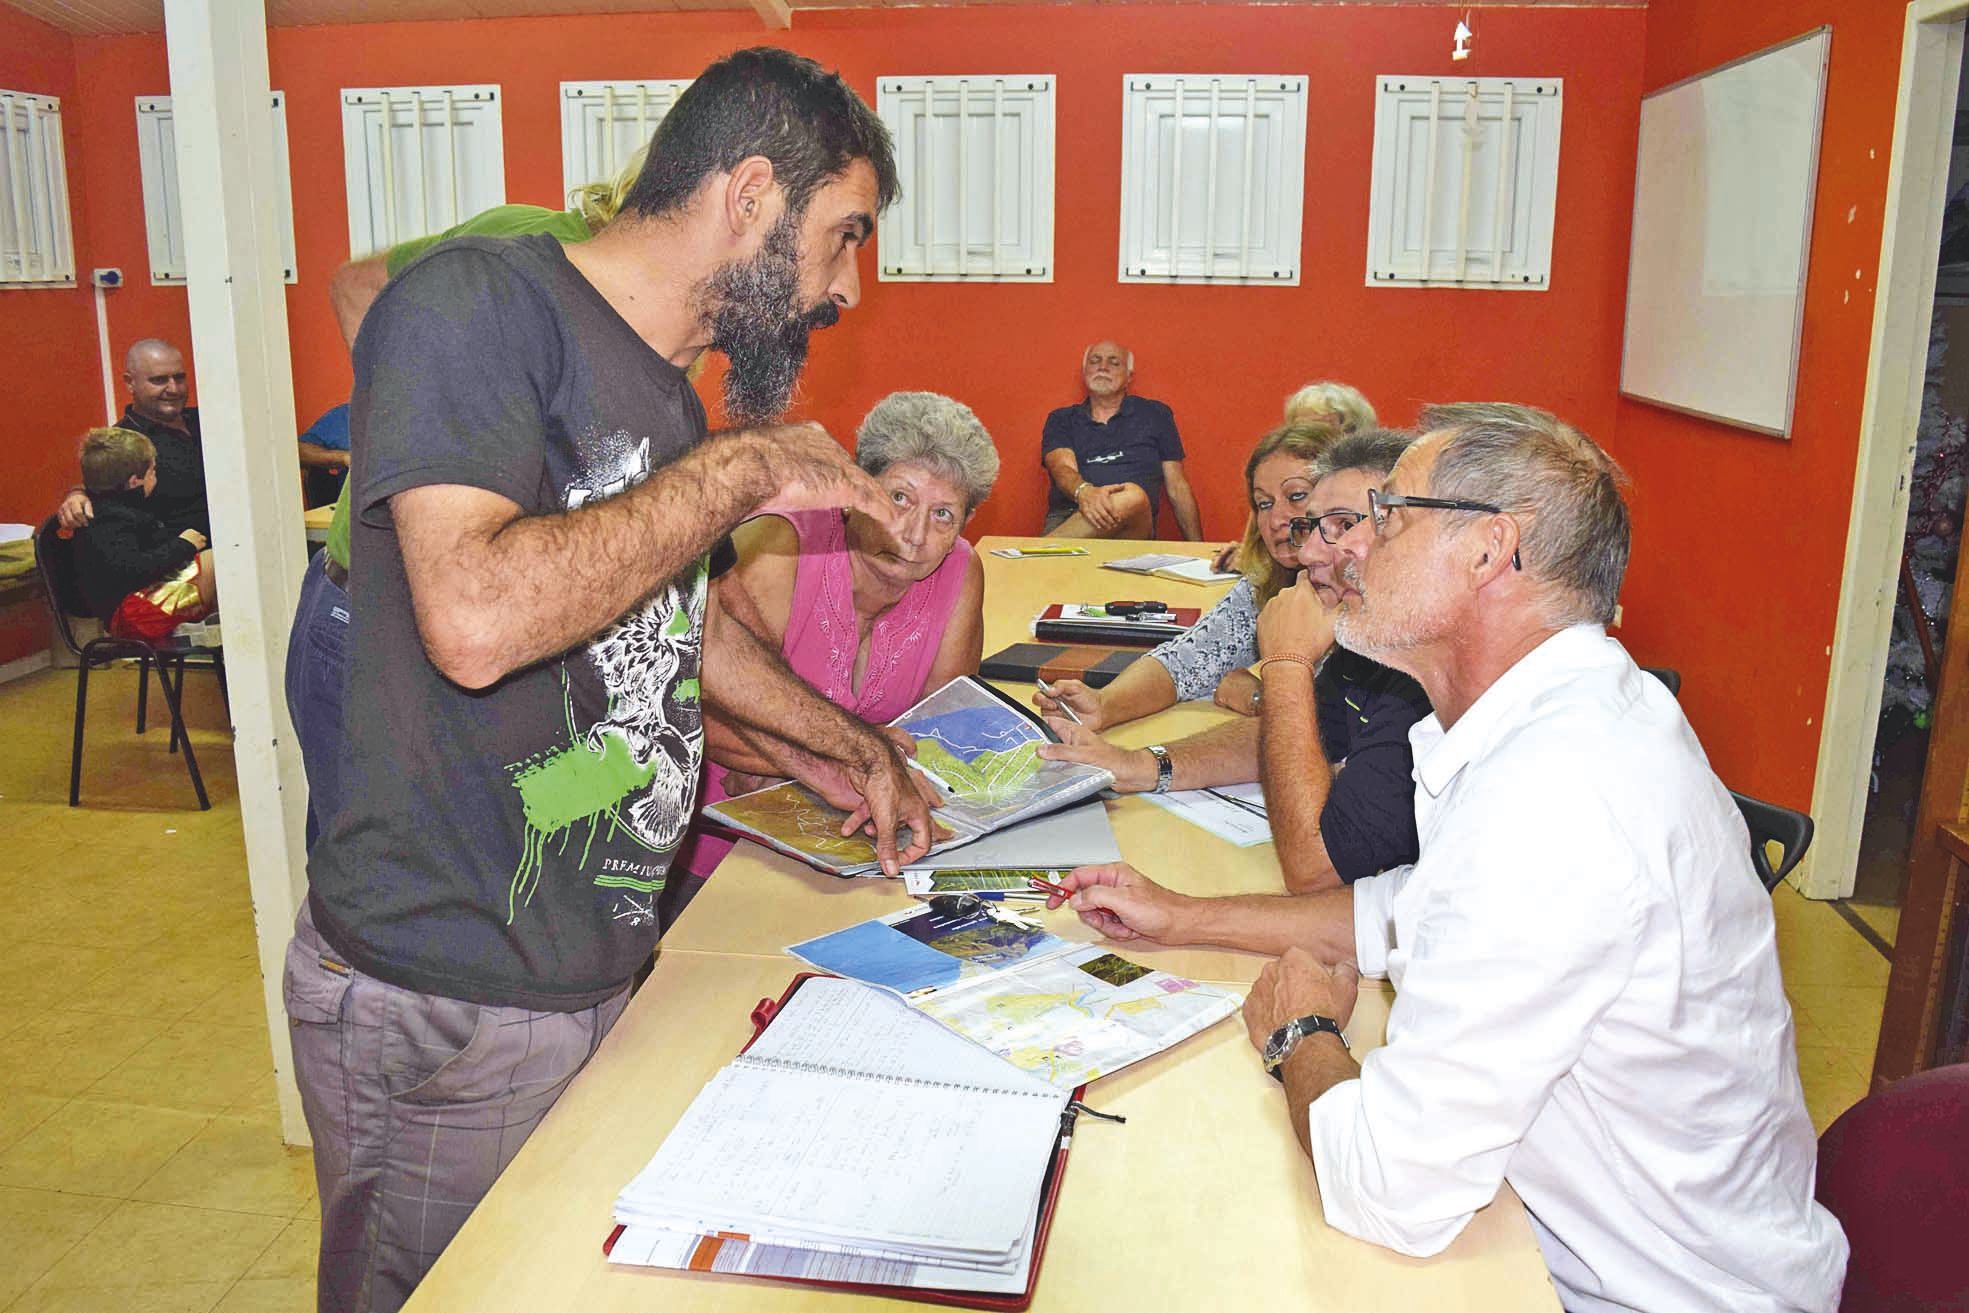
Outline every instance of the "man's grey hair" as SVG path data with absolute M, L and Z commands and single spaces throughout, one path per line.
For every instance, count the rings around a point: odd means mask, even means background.
M 991 436 L 969 407 L 947 396 L 930 392 L 895 392 L 882 399 L 866 414 L 857 431 L 856 458 L 863 471 L 877 476 L 895 463 L 913 461 L 927 465 L 951 481 L 964 495 L 967 515 L 991 492 L 1001 464 Z
M 175 345 L 165 340 L 153 337 L 138 340 L 132 343 L 126 352 L 124 360 L 124 371 L 129 374 L 135 374 L 138 369 L 138 360 L 144 353 L 153 350 L 182 353 Z
M 1377 427 L 1378 418 L 1370 402 L 1358 389 L 1338 381 L 1318 381 L 1304 385 L 1286 399 L 1283 416 L 1288 423 L 1324 420 L 1346 432 L 1355 432 Z
M 1446 432 L 1450 435 L 1435 460 L 1427 495 L 1490 503 L 1510 512 L 1518 524 L 1523 568 L 1532 579 L 1552 585 L 1555 608 L 1549 619 L 1556 623 L 1610 623 L 1631 550 L 1630 514 L 1621 490 L 1626 478 L 1611 458 L 1587 436 L 1543 409 L 1507 403 L 1463 403 L 1424 407 L 1418 424 L 1423 433 Z
M 1311 476 L 1316 482 L 1343 471 L 1360 470 L 1385 478 L 1415 440 L 1415 433 L 1399 430 L 1370 428 L 1344 434 L 1314 463 Z

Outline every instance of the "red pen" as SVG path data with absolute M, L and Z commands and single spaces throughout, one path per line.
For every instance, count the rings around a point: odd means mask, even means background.
M 1029 878 L 1030 887 L 1037 891 L 1056 894 L 1064 898 L 1071 898 L 1073 892 L 1058 884 L 1036 876 Z

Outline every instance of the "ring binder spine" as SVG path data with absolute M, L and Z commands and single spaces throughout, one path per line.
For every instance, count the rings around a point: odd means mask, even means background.
M 741 1052 L 729 1065 L 772 1070 L 788 1070 L 850 1078 L 888 1085 L 945 1089 L 976 1093 L 1017 1095 L 1045 1099 L 1059 1098 L 1060 1090 L 993 1086 L 951 1081 L 940 1081 L 914 1077 L 875 1074 L 838 1068 L 816 1063 L 795 1062 L 776 1058 L 763 1058 Z

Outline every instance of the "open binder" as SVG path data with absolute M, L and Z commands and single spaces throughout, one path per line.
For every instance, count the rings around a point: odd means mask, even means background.
M 1032 1301 L 1071 1142 L 1077 1104 L 1056 1091 L 1046 1109 L 1044 1170 L 1037 1189 L 1037 1205 L 1025 1222 L 1020 1240 L 1022 1267 L 1009 1275 L 965 1272 L 960 1259 L 945 1267 L 852 1245 L 803 1240 L 794 1244 L 770 1244 L 744 1234 L 728 1232 L 695 1235 L 657 1234 L 635 1225 L 617 1225 L 602 1245 L 615 1263 L 742 1276 L 962 1307 L 1023 1311 Z M 864 990 L 870 1007 L 887 1008 L 894 1002 L 886 996 L 832 976 L 802 972 L 778 1000 L 762 999 L 752 1014 L 754 1032 L 740 1056 L 751 1054 L 783 1014 L 802 1012 L 793 1002 L 802 988 L 821 981 L 821 991 Z M 884 1081 L 900 1089 L 927 1086 L 963 1091 L 974 1089 L 960 1073 L 948 1081 L 869 1074 L 868 1079 Z M 830 1036 L 816 1034 L 764 1046 L 796 1056 L 810 1049 L 826 1050 Z M 896 1030 L 898 1041 L 913 1044 L 956 1039 L 931 1026 L 920 1041 L 905 1028 Z M 978 1060 L 996 1064 L 997 1060 L 975 1049 L 960 1064 L 974 1071 L 992 1071 Z M 1015 1083 L 1021 1073 L 1003 1063 L 1005 1083 Z M 1019 1096 L 1021 1090 L 984 1091 L 979 1091 Z M 797 1069 L 801 1064 L 780 1059 L 781 1065 Z M 1056 1121 L 1051 1115 L 1053 1105 L 1061 1109 Z M 651 1169 L 664 1160 L 661 1149 Z M 1071 1094 L 1077 1102 L 1084 1086 Z

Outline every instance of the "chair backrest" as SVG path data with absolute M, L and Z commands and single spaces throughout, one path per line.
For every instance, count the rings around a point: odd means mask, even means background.
M 1682 678 L 1678 671 L 1672 668 L 1640 667 L 1644 672 L 1653 676 L 1666 686 L 1672 696 L 1679 697 Z
M 82 651 L 70 623 L 70 617 L 89 618 L 93 615 L 81 591 L 75 569 L 73 540 L 60 535 L 58 517 L 50 516 L 41 526 L 35 538 L 35 557 L 47 602 L 62 638 L 72 654 L 79 656 Z
M 1767 891 L 1772 891 L 1799 862 L 1809 847 L 1816 829 L 1811 817 L 1801 812 L 1732 791 L 1732 795 L 1749 828 L 1753 863 Z M 1774 868 L 1770 862 L 1767 844 L 1776 842 L 1782 850 L 1779 862 Z
M 1969 1064 L 1925 1070 L 1896 1082 L 1847 1109 L 1826 1131 L 1818 1146 L 1817 1198 L 1841 1222 L 1851 1249 L 1841 1306 L 1842 1313 L 1885 1313 L 1889 1310 L 1969 1308 L 1969 1263 L 1964 1254 L 1965 1218 L 1969 1218 Z

